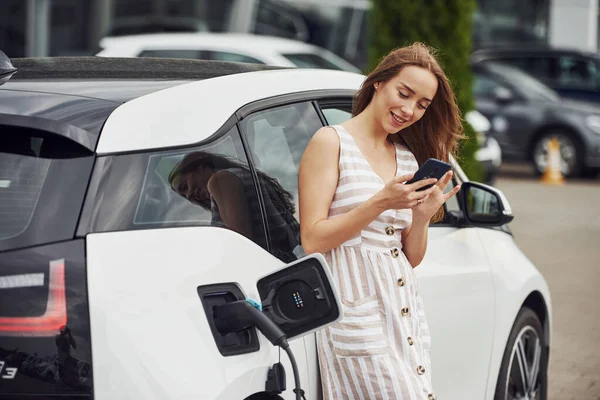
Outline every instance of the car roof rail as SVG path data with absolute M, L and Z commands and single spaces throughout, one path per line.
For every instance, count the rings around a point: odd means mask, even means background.
M 13 65 L 10 59 L 4 52 L 0 50 L 0 85 L 1 85 L 8 81 L 11 77 L 17 70 Z

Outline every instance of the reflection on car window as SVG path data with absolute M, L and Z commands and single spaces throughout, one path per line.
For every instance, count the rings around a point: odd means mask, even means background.
M 322 125 L 314 107 L 309 103 L 301 103 L 274 108 L 253 114 L 242 121 L 242 129 L 247 138 L 254 163 L 257 169 L 271 177 L 280 184 L 282 188 L 290 194 L 294 205 L 293 219 L 298 220 L 298 168 L 305 149 L 312 136 Z M 278 234 L 270 233 L 271 242 L 279 240 Z M 269 226 L 270 231 L 273 226 Z
M 169 190 L 171 186 L 169 180 L 170 175 L 177 165 L 191 152 L 187 150 L 185 151 L 160 153 L 150 155 L 148 161 L 142 189 L 133 219 L 133 225 L 142 225 L 190 223 L 209 224 L 211 220 L 210 208 L 197 207 L 193 201 L 188 201 L 180 196 L 174 196 Z M 227 136 L 201 149 L 206 154 L 236 160 L 241 163 L 245 163 L 245 159 L 238 159 L 232 136 Z
M 342 68 L 326 59 L 316 54 L 306 53 L 299 53 L 295 54 L 281 54 L 286 58 L 298 67 L 301 68 L 314 68 L 325 69 L 342 70 Z
M 159 228 L 164 227 L 210 225 L 232 230 L 246 237 L 287 263 L 295 259 L 294 250 L 300 244 L 299 224 L 294 217 L 295 207 L 290 193 L 283 189 L 276 179 L 261 172 L 255 175 L 249 166 L 236 126 L 225 135 L 209 144 L 191 149 L 104 157 L 100 159 L 102 184 L 92 202 L 94 219 L 90 222 L 90 232 Z M 274 237 L 268 242 L 263 222 L 262 206 L 266 210 L 269 229 Z M 261 189 L 262 199 L 257 190 L 257 186 Z

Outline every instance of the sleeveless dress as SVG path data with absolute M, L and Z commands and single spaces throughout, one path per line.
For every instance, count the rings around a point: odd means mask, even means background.
M 432 400 L 436 398 L 432 390 L 430 357 L 431 337 L 416 276 L 402 249 L 401 234 L 412 223 L 412 209 L 385 211 L 353 238 L 324 254 L 330 267 L 342 301 L 344 317 L 341 321 L 317 332 L 317 345 L 324 400 L 358 399 L 375 399 Z M 348 212 L 371 197 L 384 186 L 384 182 L 372 169 L 348 131 L 340 125 L 333 125 L 340 140 L 339 181 L 329 212 L 329 218 L 334 218 Z M 415 172 L 419 167 L 413 154 L 404 146 L 396 144 L 397 176 Z

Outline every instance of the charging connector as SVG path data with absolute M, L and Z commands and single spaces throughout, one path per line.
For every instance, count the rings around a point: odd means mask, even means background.
M 252 326 L 256 326 L 273 345 L 279 346 L 286 336 L 284 332 L 272 321 L 263 313 L 250 303 L 245 300 L 240 300 L 213 307 L 213 317 L 215 326 L 220 333 L 224 335 L 246 329 Z
M 300 376 L 296 361 L 288 343 L 285 333 L 271 320 L 257 308 L 249 302 L 245 300 L 237 301 L 215 306 L 213 310 L 213 317 L 216 329 L 223 335 L 246 329 L 252 326 L 256 326 L 273 345 L 278 346 L 285 350 L 289 358 L 292 365 L 296 387 L 293 391 L 296 395 L 296 399 L 304 399 L 304 392 L 300 386 Z

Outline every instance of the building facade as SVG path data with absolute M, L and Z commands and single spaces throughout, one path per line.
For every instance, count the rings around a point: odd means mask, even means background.
M 0 5 L 0 47 L 9 57 L 90 55 L 97 53 L 99 40 L 104 36 L 140 33 L 178 31 L 249 32 L 287 37 L 313 43 L 331 50 L 362 68 L 366 63 L 368 14 L 370 6 L 370 0 L 138 0 L 134 2 L 127 0 L 1 0 Z M 478 0 L 478 9 L 474 16 L 474 48 L 497 46 L 510 43 L 570 46 L 590 50 L 598 50 L 598 0 Z

